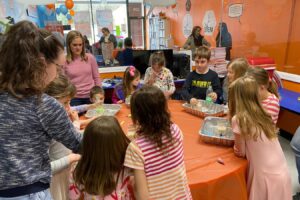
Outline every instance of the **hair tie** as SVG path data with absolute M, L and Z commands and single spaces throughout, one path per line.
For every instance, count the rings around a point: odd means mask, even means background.
M 129 68 L 129 72 L 132 77 L 134 76 L 135 68 L 136 67 L 130 66 Z

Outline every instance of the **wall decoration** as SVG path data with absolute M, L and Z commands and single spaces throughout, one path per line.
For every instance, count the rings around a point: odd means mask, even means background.
M 231 4 L 228 9 L 228 16 L 231 17 L 235 18 L 236 17 L 240 17 L 242 15 L 243 11 L 243 4 Z
M 190 12 L 192 4 L 191 5 L 191 0 L 187 0 L 185 5 L 187 13 L 188 12 Z
M 192 31 L 193 27 L 193 21 L 192 16 L 188 13 L 187 12 L 183 19 L 182 28 L 183 34 L 185 38 L 188 38 L 190 35 Z
M 215 15 L 213 10 L 210 10 L 206 11 L 203 19 L 202 24 L 204 31 L 204 35 L 209 35 L 209 36 L 213 35 L 214 30 L 216 26 L 216 20 Z
M 80 31 L 84 36 L 85 34 L 88 38 L 91 37 L 92 37 L 91 30 L 90 20 L 90 16 L 89 11 L 77 11 L 76 14 L 73 19 L 74 19 L 75 29 Z
M 101 30 L 103 27 L 107 27 L 110 31 L 111 33 L 113 30 L 113 17 L 112 10 L 96 10 L 96 17 L 98 29 L 98 32 L 102 34 Z

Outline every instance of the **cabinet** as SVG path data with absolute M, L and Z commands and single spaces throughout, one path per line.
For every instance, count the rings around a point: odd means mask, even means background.
M 150 49 L 167 49 L 172 48 L 173 44 L 173 40 L 170 31 L 170 23 L 168 19 L 166 19 L 158 17 L 153 17 L 149 18 L 149 35 L 150 45 Z

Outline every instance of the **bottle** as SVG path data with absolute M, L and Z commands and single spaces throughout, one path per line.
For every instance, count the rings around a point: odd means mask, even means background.
M 206 102 L 213 102 L 212 98 L 211 98 L 210 94 L 214 92 L 213 91 L 211 84 L 207 89 L 206 94 Z

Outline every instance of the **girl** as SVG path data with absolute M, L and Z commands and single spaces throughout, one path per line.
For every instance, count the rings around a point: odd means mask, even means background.
M 140 73 L 135 67 L 131 66 L 125 69 L 122 83 L 116 86 L 113 93 L 112 98 L 112 102 L 120 104 L 120 103 L 124 103 L 126 98 L 129 96 L 134 92 L 142 86 L 139 84 L 140 80 Z
M 247 187 L 249 200 L 256 200 L 260 199 L 269 200 L 276 200 L 291 199 L 291 181 L 290 176 L 285 158 L 277 137 L 276 129 L 271 118 L 262 107 L 259 101 L 258 85 L 254 79 L 250 77 L 245 76 L 238 79 L 231 84 L 229 88 L 229 104 L 230 118 L 232 125 L 232 129 L 235 135 L 235 140 L 234 151 L 237 156 L 242 157 L 246 157 L 249 162 L 247 178 Z
M 48 153 L 49 145 L 52 139 L 60 142 L 70 149 L 76 152 L 78 150 L 81 140 L 81 134 L 76 131 L 62 106 L 53 98 L 43 94 L 44 88 L 56 77 L 57 67 L 65 62 L 63 50 L 63 46 L 50 32 L 47 37 L 43 37 L 39 29 L 32 23 L 28 21 L 21 21 L 11 27 L 6 35 L 6 38 L 0 50 L 0 119 L 1 123 L 0 130 L 0 198 L 5 199 L 50 199 L 49 185 L 51 176 L 51 168 Z
M 162 51 L 158 51 L 153 53 L 150 57 L 150 66 L 152 67 L 148 67 L 145 73 L 145 79 L 144 77 L 145 84 L 157 86 L 159 88 L 163 91 L 166 98 L 168 98 L 174 93 L 175 89 L 174 81 L 173 79 L 173 75 L 171 71 L 165 67 L 165 59 L 164 55 Z
M 69 168 L 70 164 L 79 160 L 81 155 L 71 153 L 70 150 L 60 143 L 53 140 L 50 145 L 49 151 L 49 155 L 51 162 L 51 168 L 53 176 L 51 182 L 50 188 L 53 199 L 68 199 L 68 186 Z M 74 125 L 79 131 L 81 126 L 86 126 L 93 119 L 83 120 L 79 120 L 78 113 L 82 112 L 95 107 L 99 104 L 82 105 L 73 107 L 70 107 L 70 100 L 74 97 L 76 93 L 76 89 L 74 85 L 70 82 L 68 78 L 61 74 L 54 80 L 50 83 L 46 89 L 45 93 L 57 99 L 65 109 Z
M 258 67 L 254 67 L 256 68 L 249 68 L 246 74 L 253 77 L 257 82 L 259 86 L 259 94 L 260 100 L 264 109 L 266 110 L 266 112 L 270 114 L 275 125 L 277 122 L 280 109 L 279 100 L 279 96 L 278 92 L 277 87 L 274 82 L 270 79 L 268 74 L 266 70 L 262 68 Z
M 69 193 L 69 199 L 73 200 L 78 199 L 112 200 L 115 199 L 129 200 L 134 199 L 131 188 L 129 183 L 130 177 L 129 169 L 123 166 L 126 151 L 129 141 L 122 130 L 117 120 L 112 116 L 102 116 L 92 121 L 86 128 L 84 133 L 82 149 L 82 157 L 75 168 L 71 178 L 71 183 Z
M 227 71 L 228 69 L 227 76 L 224 81 L 223 88 L 223 103 L 226 104 L 227 104 L 228 100 L 228 88 L 231 83 L 238 78 L 245 75 L 246 72 L 249 67 L 248 61 L 246 59 L 242 58 L 237 58 L 233 60 L 227 65 Z
M 179 127 L 175 124 L 171 122 L 166 100 L 161 90 L 153 86 L 145 86 L 133 94 L 131 100 L 131 112 L 133 122 L 137 129 L 137 137 L 128 146 L 124 165 L 133 169 L 135 182 L 137 193 L 136 195 L 137 199 L 192 199 L 188 184 L 183 157 L 183 136 Z
M 76 87 L 77 93 L 74 99 L 72 99 L 71 104 L 73 106 L 85 104 L 91 104 L 90 100 L 89 95 L 91 88 L 96 85 L 101 86 L 101 82 L 99 76 L 98 68 L 96 60 L 93 55 L 85 52 L 85 48 L 84 39 L 81 33 L 77 31 L 70 31 L 67 36 L 66 40 L 67 50 L 67 62 L 64 69 L 65 74 L 69 77 L 71 81 Z

